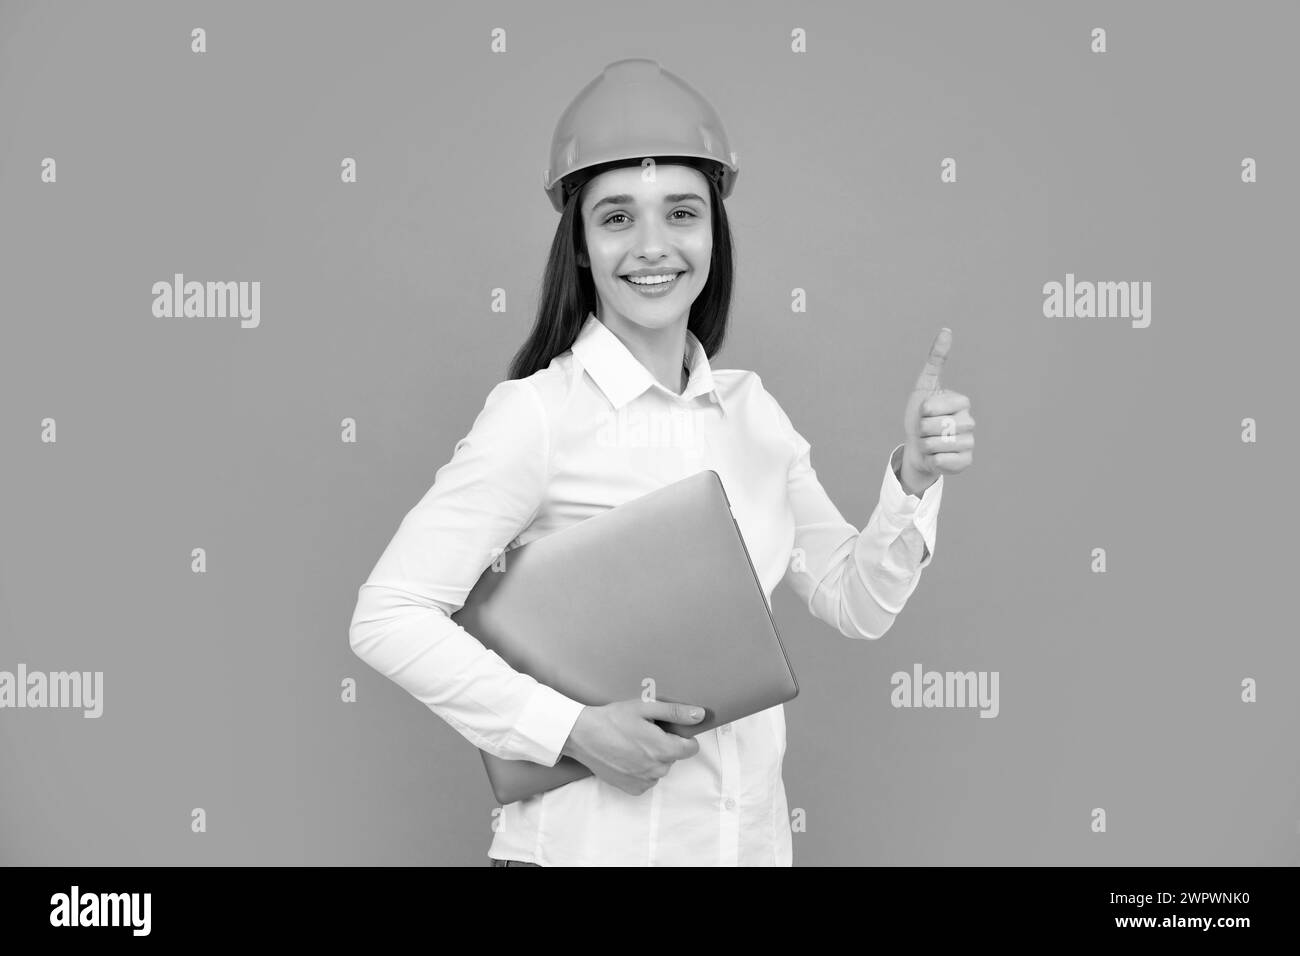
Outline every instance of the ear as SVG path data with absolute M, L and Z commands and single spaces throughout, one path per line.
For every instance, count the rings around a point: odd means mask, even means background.
M 589 260 L 585 252 L 579 251 L 576 255 L 576 259 L 579 266 L 585 268 L 590 268 Z

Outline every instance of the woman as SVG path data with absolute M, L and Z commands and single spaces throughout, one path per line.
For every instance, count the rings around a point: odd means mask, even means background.
M 718 116 L 697 92 L 650 59 L 614 62 L 578 95 L 558 122 L 544 187 L 561 217 L 550 252 L 535 328 L 422 500 L 408 513 L 360 593 L 349 636 L 356 654 L 418 698 L 475 745 L 500 757 L 553 765 L 563 754 L 582 761 L 594 775 L 502 808 L 489 852 L 493 865 L 790 865 L 791 831 L 781 772 L 786 727 L 781 705 L 687 739 L 661 730 L 655 720 L 694 721 L 703 715 L 694 705 L 626 701 L 587 707 L 514 670 L 449 618 L 496 556 L 706 468 L 719 472 L 766 595 L 785 579 L 812 614 L 850 638 L 877 639 L 888 630 L 932 558 L 943 476 L 971 464 L 974 424 L 966 397 L 937 387 L 950 332 L 942 330 L 905 409 L 904 440 L 889 455 L 878 504 L 862 533 L 842 517 L 816 478 L 807 443 L 754 372 L 710 367 L 725 335 L 732 284 L 732 247 L 725 206 L 739 170 Z

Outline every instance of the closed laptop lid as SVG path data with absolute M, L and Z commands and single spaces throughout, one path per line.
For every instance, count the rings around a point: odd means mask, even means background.
M 664 729 L 689 737 L 796 697 L 798 686 L 718 473 L 707 469 L 504 554 L 499 562 L 485 571 L 453 619 L 518 670 L 587 705 L 637 698 L 703 705 L 706 718 L 695 726 L 659 722 Z M 564 757 L 552 768 L 527 761 L 503 760 L 482 752 L 495 795 L 504 804 L 591 774 L 579 761 Z

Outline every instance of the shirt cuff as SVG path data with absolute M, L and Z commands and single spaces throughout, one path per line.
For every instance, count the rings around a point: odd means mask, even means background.
M 926 553 L 922 566 L 928 565 L 933 556 L 936 542 L 938 514 L 942 498 L 944 479 L 942 475 L 926 489 L 920 497 L 905 492 L 895 472 L 895 465 L 901 466 L 901 459 L 904 443 L 900 443 L 891 451 L 881 486 L 880 499 L 882 510 L 882 518 L 894 531 L 901 532 L 911 524 L 919 530 L 926 547 Z
M 563 748 L 584 705 L 564 695 L 544 684 L 538 683 L 515 726 L 511 749 L 519 752 L 522 758 L 548 766 L 554 766 L 560 758 Z

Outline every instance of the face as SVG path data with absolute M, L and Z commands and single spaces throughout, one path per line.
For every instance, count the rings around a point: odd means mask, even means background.
M 712 248 L 711 214 L 708 181 L 702 173 L 689 165 L 654 165 L 654 182 L 643 181 L 643 167 L 631 166 L 606 171 L 587 183 L 580 203 L 587 253 L 578 263 L 589 266 L 599 301 L 598 317 L 607 324 L 630 323 L 654 330 L 688 320 L 690 306 L 704 288 L 709 272 Z

